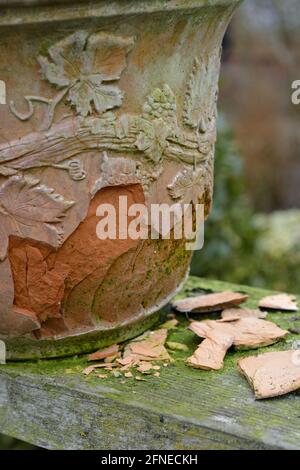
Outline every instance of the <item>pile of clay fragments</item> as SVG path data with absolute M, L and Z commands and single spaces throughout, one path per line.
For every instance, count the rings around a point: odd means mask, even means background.
M 171 358 L 165 346 L 168 333 L 168 329 L 177 324 L 177 320 L 171 320 L 157 330 L 153 331 L 149 331 L 133 340 L 122 349 L 121 345 L 115 344 L 105 349 L 94 353 L 88 356 L 88 361 L 104 361 L 99 364 L 94 364 L 84 369 L 83 374 L 88 375 L 98 369 L 103 369 L 104 373 L 96 375 L 99 378 L 107 378 L 109 372 L 113 376 L 126 379 L 134 377 L 137 380 L 144 380 L 142 376 L 145 374 L 160 377 L 160 366 L 155 362 L 162 362 L 165 367 L 171 362 Z
M 237 306 L 248 300 L 248 296 L 234 292 L 223 292 L 219 293 L 187 298 L 173 303 L 173 307 L 180 312 L 205 313 L 212 311 L 221 311 L 221 318 L 217 320 L 191 321 L 189 328 L 203 340 L 192 356 L 187 359 L 187 365 L 196 368 L 210 370 L 220 370 L 223 366 L 224 358 L 229 348 L 233 347 L 240 350 L 254 349 L 269 346 L 285 338 L 289 332 L 280 328 L 274 323 L 266 320 L 267 313 L 260 309 L 268 309 L 286 311 L 298 311 L 295 297 L 284 294 L 265 297 L 259 302 L 259 309 L 255 310 Z M 267 398 L 285 394 L 297 390 L 300 386 L 300 351 L 294 350 L 287 350 L 246 357 L 238 360 L 238 368 L 246 377 L 253 389 L 257 399 Z
M 258 309 L 251 309 L 240 306 L 248 299 L 248 295 L 228 291 L 191 297 L 173 302 L 172 306 L 174 311 L 199 316 L 213 312 L 220 312 L 220 319 L 213 320 L 190 321 L 188 328 L 202 340 L 193 355 L 186 359 L 187 366 L 205 370 L 218 370 L 222 369 L 227 351 L 231 348 L 242 350 L 255 349 L 268 346 L 285 339 L 289 332 L 282 329 L 273 322 L 266 320 L 267 314 L 266 309 L 292 312 L 298 310 L 295 298 L 286 294 L 282 294 L 265 297 L 258 303 Z M 186 344 L 167 341 L 168 330 L 177 327 L 178 321 L 172 314 L 171 319 L 162 325 L 159 330 L 149 331 L 129 343 L 124 347 L 116 344 L 88 356 L 88 361 L 102 361 L 99 363 L 90 365 L 83 372 L 86 376 L 95 371 L 103 370 L 96 377 L 107 378 L 110 374 L 125 380 L 131 378 L 138 380 L 146 380 L 142 377 L 147 374 L 159 378 L 161 367 L 166 367 L 173 361 L 168 350 L 189 351 Z M 252 387 L 257 399 L 267 398 L 282 395 L 297 390 L 300 386 L 300 350 L 293 349 L 249 356 L 240 359 L 237 364 L 240 371 L 245 376 Z

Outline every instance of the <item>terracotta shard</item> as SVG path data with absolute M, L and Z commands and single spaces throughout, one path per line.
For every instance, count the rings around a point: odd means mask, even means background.
M 102 368 L 108 369 L 109 368 L 115 367 L 117 365 L 114 363 L 100 363 L 102 364 L 97 364 L 89 366 L 83 370 L 83 374 L 86 375 L 88 375 L 92 373 L 95 369 Z
M 142 361 L 137 368 L 137 371 L 142 373 L 146 373 L 151 371 L 152 369 L 153 371 L 153 366 L 151 362 L 146 362 Z
M 247 317 L 258 318 L 263 319 L 267 317 L 267 312 L 263 312 L 259 310 L 250 309 L 246 308 L 231 308 L 229 309 L 225 309 L 222 313 L 221 315 L 222 319 L 218 321 L 221 322 L 229 322 L 238 320 L 242 318 L 249 318 Z
M 211 332 L 212 332 L 214 327 L 216 328 L 216 322 L 214 321 L 205 321 L 197 322 L 199 321 L 194 321 L 189 325 L 189 329 L 195 333 L 198 337 L 204 338 L 208 337 Z M 223 324 L 221 328 L 224 332 Z M 218 326 L 219 331 L 221 330 Z
M 105 349 L 97 351 L 89 355 L 88 358 L 89 361 L 94 361 L 109 358 L 113 356 L 116 356 L 119 351 L 119 345 L 115 344 Z
M 244 302 L 248 299 L 248 295 L 235 292 L 226 291 L 224 292 L 214 293 L 195 297 L 191 297 L 180 300 L 173 302 L 172 306 L 177 310 L 181 312 L 193 312 L 197 313 L 214 311 L 218 311 L 223 309 L 227 307 L 238 305 Z
M 104 362 L 106 363 L 115 362 L 116 359 L 121 357 L 121 353 L 117 352 L 119 353 L 115 354 L 109 356 L 105 358 L 104 357 Z
M 193 355 L 187 359 L 187 364 L 192 367 L 207 370 L 220 370 L 223 366 L 223 362 L 227 351 L 232 345 L 234 340 L 234 336 L 225 332 L 217 331 L 211 331 L 207 338 L 203 341 Z
M 282 329 L 272 322 L 256 318 L 247 317 L 233 322 L 222 322 L 208 320 L 200 322 L 192 322 L 189 328 L 202 338 L 207 338 L 216 333 L 227 334 L 234 337 L 233 345 L 238 349 L 249 349 L 267 346 L 273 344 L 282 339 L 288 334 L 288 331 Z
M 168 330 L 163 328 L 149 333 L 147 335 L 143 335 L 143 339 L 140 341 L 134 341 L 129 344 L 125 349 L 124 354 L 124 360 L 131 361 L 132 364 L 137 361 L 164 360 L 169 360 L 171 359 L 164 345 L 167 338 L 167 334 Z M 123 361 L 122 365 L 126 365 Z
M 131 346 L 131 350 L 133 354 L 140 356 L 146 356 L 150 358 L 159 358 L 163 352 L 163 348 L 164 348 L 162 345 L 154 346 L 146 344 L 146 342 L 142 342 L 145 344 L 134 344 Z
M 236 336 L 235 334 L 234 346 L 238 349 L 249 349 L 267 346 L 275 343 L 283 339 L 288 335 L 288 331 L 282 329 L 275 324 L 275 323 L 260 319 L 254 318 L 244 318 L 235 322 Z
M 300 388 L 300 352 L 296 350 L 290 350 L 288 351 L 272 352 L 244 358 L 238 361 L 238 366 L 240 371 L 247 379 L 254 391 L 256 399 L 263 399 L 283 395 L 294 391 Z
M 125 368 L 126 366 L 126 368 L 131 366 L 134 362 L 133 358 L 129 355 L 125 358 L 121 358 L 117 360 L 117 363 L 124 367 Z
M 259 308 L 263 308 L 278 310 L 292 311 L 296 311 L 300 310 L 298 309 L 295 296 L 286 294 L 280 294 L 276 295 L 266 296 L 259 301 Z

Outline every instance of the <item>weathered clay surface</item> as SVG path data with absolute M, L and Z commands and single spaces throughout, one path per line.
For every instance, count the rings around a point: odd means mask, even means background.
M 145 15 L 122 15 L 125 6 L 118 2 L 106 9 L 91 1 L 92 21 L 85 15 L 79 26 L 70 20 L 78 17 L 81 7 L 74 8 L 67 3 L 56 9 L 53 4 L 48 7 L 57 21 L 54 29 L 37 1 L 27 8 L 7 7 L 5 15 L 0 17 L 0 75 L 7 88 L 7 105 L 0 105 L 0 333 L 1 337 L 26 335 L 35 339 L 72 335 L 118 325 L 154 311 L 174 292 L 187 273 L 191 255 L 185 248 L 185 240 L 134 240 L 130 239 L 100 240 L 96 236 L 97 208 L 102 203 L 112 203 L 118 212 L 118 196 L 127 196 L 130 203 L 193 203 L 203 202 L 208 215 L 212 199 L 214 142 L 216 137 L 216 104 L 221 39 L 238 1 L 194 2 L 188 9 L 182 2 L 144 2 Z M 138 1 L 127 3 L 131 12 L 139 8 Z M 17 11 L 22 20 L 12 29 Z

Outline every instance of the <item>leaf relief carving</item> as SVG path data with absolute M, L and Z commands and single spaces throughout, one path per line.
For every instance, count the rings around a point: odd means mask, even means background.
M 184 111 L 183 120 L 185 125 L 193 129 L 198 129 L 202 133 L 206 132 L 216 113 L 216 104 L 218 89 L 217 77 L 219 76 L 220 58 L 220 50 L 216 49 L 208 55 L 206 55 L 200 59 L 195 58 L 192 71 L 188 82 L 184 105 Z
M 99 114 L 122 105 L 124 94 L 114 83 L 120 79 L 122 73 L 126 67 L 126 56 L 132 50 L 135 40 L 131 37 L 127 38 L 102 32 L 90 34 L 86 31 L 78 31 L 53 45 L 48 51 L 48 56 L 41 55 L 37 58 L 44 79 L 61 91 L 52 99 L 36 96 L 25 96 L 29 111 L 25 114 L 17 111 L 14 102 L 10 102 L 10 108 L 14 115 L 21 120 L 27 120 L 31 118 L 34 112 L 34 102 L 41 102 L 48 106 L 46 129 L 50 127 L 52 123 L 56 106 L 65 98 L 80 116 L 86 116 L 95 112 Z
M 53 189 L 49 188 L 44 185 L 40 184 L 38 180 L 32 178 L 19 176 L 13 176 L 0 186 L 0 260 L 3 261 L 7 255 L 9 239 L 10 234 L 22 238 L 28 238 L 47 243 L 54 247 L 59 247 L 62 241 L 63 232 L 62 227 L 62 222 L 67 210 L 75 203 L 65 200 L 62 196 L 55 193 Z
M 59 88 L 68 88 L 67 99 L 80 115 L 85 116 L 92 113 L 93 107 L 99 114 L 109 109 L 120 106 L 123 100 L 123 92 L 116 86 L 109 83 L 119 80 L 126 66 L 126 56 L 133 47 L 134 43 L 133 38 L 125 38 L 101 32 L 90 35 L 85 31 L 79 31 L 54 45 L 49 50 L 49 58 L 39 55 L 38 60 L 45 79 Z
M 195 204 L 199 203 L 200 198 L 204 192 L 206 179 L 205 176 L 205 170 L 202 168 L 197 169 L 189 168 L 185 168 L 183 171 L 178 173 L 175 177 L 172 183 L 168 186 L 168 190 L 170 197 L 178 202 L 189 204 L 191 202 Z

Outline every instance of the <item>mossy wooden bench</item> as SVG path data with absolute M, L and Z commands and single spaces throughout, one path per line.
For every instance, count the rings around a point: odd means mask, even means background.
M 188 368 L 183 362 L 189 353 L 175 351 L 174 356 L 176 360 L 168 367 L 162 367 L 160 377 L 146 376 L 144 381 L 115 378 L 99 379 L 95 375 L 83 376 L 82 371 L 87 364 L 86 357 L 78 357 L 35 362 L 9 363 L 0 367 L 0 432 L 48 449 L 211 449 L 300 449 L 300 393 L 263 401 L 255 401 L 252 391 L 246 381 L 237 370 L 236 361 L 243 355 L 255 354 L 255 352 L 231 352 L 226 356 L 224 369 L 219 372 L 207 372 Z M 241 286 L 191 277 L 180 295 L 203 290 L 220 291 L 228 289 L 245 292 L 250 295 L 247 305 L 254 308 L 257 304 L 258 299 L 271 292 L 245 286 Z M 198 342 L 196 337 L 186 329 L 187 320 L 182 314 L 179 328 L 170 332 L 170 340 L 185 342 L 192 352 Z M 300 326 L 300 320 L 296 313 L 272 313 L 268 317 L 284 328 Z M 300 338 L 292 334 L 285 342 L 263 350 L 276 350 L 290 348 L 292 341 Z M 214 319 L 216 314 L 209 314 Z

